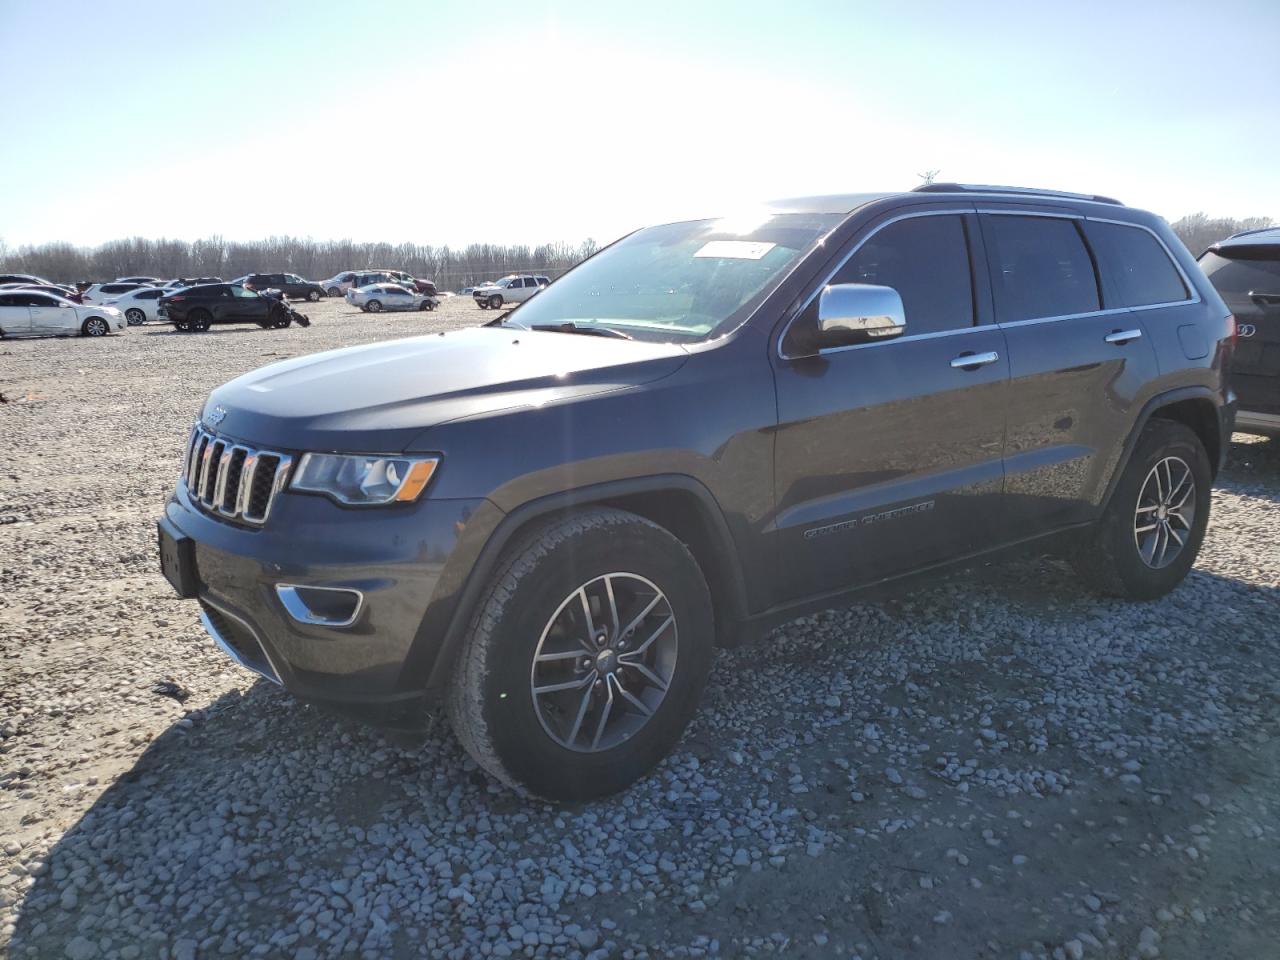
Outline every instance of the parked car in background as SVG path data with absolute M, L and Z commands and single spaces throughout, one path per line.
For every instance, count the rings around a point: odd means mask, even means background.
M 388 270 L 381 268 L 369 268 L 374 272 L 385 273 L 390 277 L 391 281 L 434 297 L 438 297 L 438 291 L 435 284 L 431 281 L 417 278 L 407 272 L 395 270 Z
M 520 303 L 529 299 L 550 283 L 548 277 L 532 275 L 512 275 L 474 288 L 472 295 L 478 305 L 483 309 L 498 309 L 507 303 Z
M 109 283 L 95 283 L 88 286 L 81 294 L 84 303 L 101 303 L 142 287 L 144 285 L 134 282 L 111 282 Z
M 160 287 L 141 287 L 105 301 L 105 305 L 114 307 L 123 313 L 129 325 L 136 326 L 145 322 L 159 319 L 158 314 L 159 300 L 169 292 Z
M 429 295 L 410 289 L 402 284 L 386 283 L 378 283 L 350 289 L 345 294 L 347 301 L 367 312 L 375 313 L 384 310 L 414 310 L 431 311 L 438 305 L 438 301 Z
M 82 335 L 92 337 L 102 337 L 113 331 L 126 330 L 126 321 L 122 313 L 114 308 L 101 305 L 81 305 L 59 296 L 35 290 L 9 289 L 0 291 L 0 336 L 6 337 Z
M 163 282 L 160 278 L 140 276 L 142 277 L 126 277 L 116 278 L 115 283 L 135 283 L 147 286 L 160 286 Z
M 766 208 L 751 226 L 709 218 L 642 228 L 584 262 L 499 324 L 294 358 L 242 376 L 213 391 L 186 443 L 181 476 L 159 524 L 161 568 L 180 596 L 199 601 L 206 627 L 231 657 L 305 699 L 334 701 L 401 724 L 430 722 L 426 700 L 443 701 L 461 743 L 494 779 L 544 799 L 580 802 L 618 791 L 650 771 L 681 738 L 706 686 L 716 647 L 761 638 L 798 615 L 910 585 L 983 558 L 1059 548 L 1098 592 L 1149 601 L 1178 587 L 1194 563 L 1209 521 L 1212 484 L 1226 457 L 1235 406 L 1227 376 L 1234 329 L 1227 308 L 1163 219 L 1098 196 L 936 183 L 919 191 L 794 199 Z M 253 476 L 234 466 L 254 455 Z
M 238 284 L 223 283 L 189 287 L 162 297 L 158 302 L 158 318 L 171 323 L 180 331 L 203 332 L 216 324 L 253 323 L 262 326 L 270 325 L 273 317 L 279 317 L 279 326 L 288 326 L 288 316 L 283 311 L 280 297 L 257 291 Z
M 0 274 L 0 284 L 45 285 L 50 284 L 51 281 L 33 275 L 15 274 Z
M 319 283 L 329 296 L 342 296 L 348 290 L 379 283 L 394 283 L 399 282 L 397 277 L 386 271 L 346 271 Z
M 218 277 L 195 277 L 191 278 L 175 278 L 168 281 L 161 285 L 162 289 L 170 290 L 174 290 L 197 285 L 219 283 L 223 282 L 222 278 Z
M 1280 226 L 1237 234 L 1212 246 L 1199 257 L 1200 267 L 1229 307 L 1236 321 L 1236 346 L 1232 363 L 1232 384 L 1240 401 L 1235 425 L 1240 431 L 1280 437 Z
M 244 278 L 243 285 L 248 288 L 261 291 L 272 289 L 280 290 L 284 296 L 294 299 L 304 299 L 315 303 L 327 294 L 323 285 L 302 278 L 294 274 L 282 273 L 258 273 L 248 275 Z
M 77 292 L 72 288 L 57 284 L 33 284 L 13 283 L 11 284 L 0 284 L 0 290 L 7 289 L 14 289 L 33 290 L 71 299 Z

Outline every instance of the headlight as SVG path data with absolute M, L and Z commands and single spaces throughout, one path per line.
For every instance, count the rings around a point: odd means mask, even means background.
M 291 484 L 291 489 L 325 494 L 343 504 L 362 505 L 384 504 L 394 502 L 411 502 L 417 499 L 429 482 L 439 462 L 438 457 L 344 455 L 307 453 L 302 457 Z

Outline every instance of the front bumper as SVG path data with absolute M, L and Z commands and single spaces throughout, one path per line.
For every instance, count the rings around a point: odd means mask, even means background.
M 328 703 L 379 719 L 420 704 L 457 596 L 458 576 L 446 574 L 450 559 L 479 509 L 495 510 L 486 500 L 427 500 L 400 508 L 345 509 L 322 497 L 281 492 L 265 526 L 252 528 L 215 518 L 193 503 L 181 482 L 165 508 L 164 522 L 171 531 L 193 540 L 194 574 L 202 621 L 212 637 L 233 659 L 305 699 Z M 281 584 L 357 591 L 362 599 L 352 623 L 338 626 L 305 622 L 289 610 L 276 587 Z

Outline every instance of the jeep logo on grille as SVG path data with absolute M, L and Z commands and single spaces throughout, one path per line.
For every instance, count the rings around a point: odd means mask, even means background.
M 225 419 L 227 412 L 223 406 L 217 405 L 205 418 L 206 424 L 211 428 L 215 427 Z

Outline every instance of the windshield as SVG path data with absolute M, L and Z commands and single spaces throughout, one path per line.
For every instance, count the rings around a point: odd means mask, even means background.
M 706 338 L 732 329 L 777 285 L 792 265 L 843 218 L 839 215 L 789 214 L 769 215 L 766 211 L 753 224 L 719 220 L 681 222 L 643 229 L 610 246 L 514 310 L 507 323 L 524 327 L 565 324 L 614 328 L 638 339 L 683 341 Z

